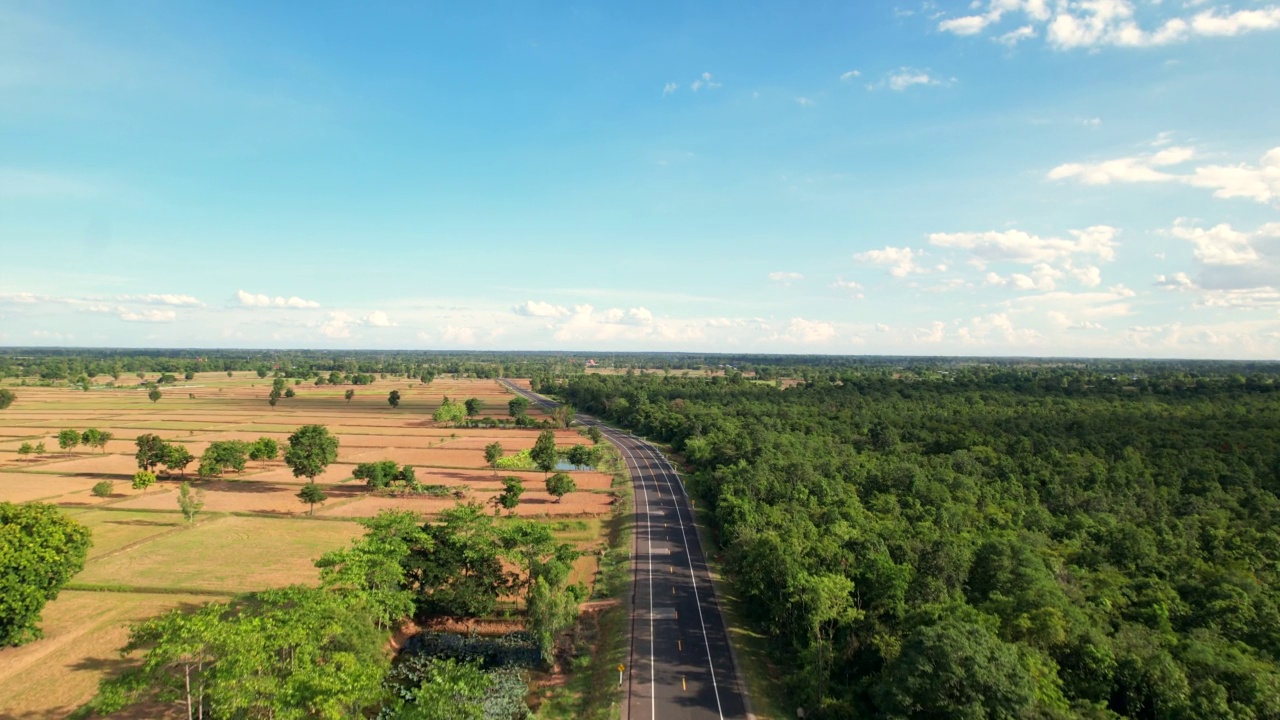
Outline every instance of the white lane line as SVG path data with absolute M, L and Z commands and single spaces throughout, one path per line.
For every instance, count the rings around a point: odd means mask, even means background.
M 656 719 L 656 675 L 654 619 L 653 588 L 653 564 L 651 560 L 648 564 L 649 611 L 650 648 L 650 656 L 649 660 L 651 673 L 650 695 L 651 699 L 651 719 Z M 639 463 L 624 443 L 619 442 L 618 446 L 622 447 L 642 483 L 645 508 L 646 516 L 649 511 L 647 487 L 644 482 Z M 652 523 L 646 521 L 646 536 L 648 555 L 652 557 Z
M 709 638 L 703 616 L 702 605 L 698 591 L 698 584 L 692 561 L 692 555 L 689 551 L 683 515 L 680 511 L 679 503 L 676 503 L 677 514 L 682 540 L 688 565 L 705 646 L 713 685 L 713 692 L 716 698 L 718 715 L 723 720 L 723 711 L 718 690 L 718 685 L 715 674 L 715 668 L 709 643 Z M 665 457 L 660 455 L 652 446 L 645 443 L 641 448 L 655 460 L 666 484 L 674 500 L 675 494 L 671 486 L 670 478 L 674 473 Z M 683 487 L 677 476 L 676 482 L 681 488 L 683 495 Z

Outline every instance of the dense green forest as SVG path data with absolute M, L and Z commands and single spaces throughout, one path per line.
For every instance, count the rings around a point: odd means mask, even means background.
M 966 364 L 808 368 L 805 381 L 793 386 L 729 376 L 579 375 L 541 386 L 578 408 L 672 445 L 687 461 L 690 489 L 708 511 L 734 591 L 775 646 L 776 667 L 793 704 L 808 708 L 808 718 L 1280 718 L 1280 576 L 1280 370 L 1274 365 L 1117 363 Z

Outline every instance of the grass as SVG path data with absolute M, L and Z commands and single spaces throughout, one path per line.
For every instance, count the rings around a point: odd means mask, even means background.
M 75 519 L 91 529 L 93 543 L 88 556 L 90 561 L 155 536 L 182 528 L 185 524 L 180 516 L 148 512 L 87 509 L 72 509 L 66 511 Z
M 91 564 L 76 578 L 76 582 L 88 584 L 187 588 L 203 590 L 249 591 L 298 583 L 315 584 L 318 573 L 311 562 L 323 553 L 343 546 L 363 531 L 355 522 L 312 522 L 306 519 L 227 516 L 218 517 L 183 531 L 167 535 L 125 552 L 111 555 Z

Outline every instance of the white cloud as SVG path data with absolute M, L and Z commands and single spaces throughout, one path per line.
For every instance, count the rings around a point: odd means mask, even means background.
M 374 311 L 364 319 L 364 324 L 375 327 L 392 327 L 396 324 L 391 322 L 387 314 L 382 311 Z
M 1070 238 L 1043 237 L 1016 230 L 978 232 L 936 233 L 929 235 L 929 242 L 938 247 L 964 249 L 972 252 L 979 263 L 1003 261 L 1030 264 L 1050 263 L 1057 264 L 1069 263 L 1076 255 L 1097 257 L 1101 261 L 1114 260 L 1117 230 L 1113 227 L 1099 225 L 1080 230 L 1069 230 Z
M 713 90 L 722 87 L 722 83 L 717 82 L 713 80 L 713 75 L 709 72 L 704 72 L 700 77 L 691 83 L 690 88 L 695 93 L 702 89 Z
M 896 92 L 902 92 L 914 86 L 934 86 L 939 85 L 943 82 L 926 70 L 922 70 L 909 67 L 903 67 L 887 74 L 879 83 L 867 87 L 871 89 L 886 88 Z
M 262 294 L 252 294 L 238 289 L 234 298 L 244 307 L 267 308 L 312 309 L 321 307 L 318 302 L 307 300 L 294 296 L 287 298 L 280 296 L 273 297 Z
M 769 273 L 767 277 L 771 281 L 788 284 L 792 282 L 801 280 L 804 278 L 803 274 L 795 272 L 778 271 Z
M 1144 28 L 1138 21 L 1133 0 L 1056 0 L 1051 9 L 1048 0 L 974 0 L 970 7 L 983 11 L 977 14 L 943 19 L 938 24 L 938 30 L 961 36 L 976 36 L 996 27 L 1010 15 L 1016 15 L 1021 26 L 997 36 L 996 40 L 1010 44 L 1033 36 L 1043 27 L 1048 44 L 1058 50 L 1093 48 L 1103 46 L 1128 47 L 1152 47 L 1184 42 L 1197 37 L 1226 37 L 1280 28 L 1280 6 L 1272 5 L 1250 10 L 1208 9 L 1190 15 L 1162 12 L 1153 25 Z M 1162 2 L 1151 0 L 1149 10 L 1155 15 Z M 1202 2 L 1183 2 L 1184 9 L 1191 9 Z
M 815 344 L 828 342 L 836 336 L 837 330 L 835 325 L 829 322 L 812 320 L 796 317 L 790 319 L 782 338 L 794 342 L 806 344 Z
M 528 300 L 524 303 L 517 305 L 512 308 L 512 312 L 518 315 L 529 317 L 559 317 L 568 315 L 570 311 L 565 307 L 541 301 Z
M 923 251 L 914 250 L 908 247 L 898 247 L 887 246 L 881 250 L 871 250 L 855 254 L 854 259 L 861 262 L 889 268 L 889 273 L 894 277 L 903 278 L 910 274 L 924 273 L 929 271 L 918 265 L 917 260 L 924 256 Z
M 836 281 L 831 284 L 832 288 L 848 292 L 851 297 L 855 299 L 865 299 L 864 289 L 862 285 L 853 281 L 846 281 L 839 277 Z
M 476 339 L 475 329 L 468 327 L 459 327 L 451 325 L 446 325 L 441 331 L 443 340 L 447 343 L 463 345 L 470 345 L 475 343 Z
M 320 333 L 326 337 L 333 339 L 343 339 L 351 337 L 351 326 L 359 322 L 349 314 L 341 311 L 334 311 L 329 313 L 328 320 L 320 326 Z
M 673 82 L 669 82 L 664 85 L 663 91 L 663 95 L 669 95 L 674 93 L 678 88 L 678 84 Z
M 855 69 L 853 70 L 847 71 L 841 74 L 839 78 L 842 81 L 847 82 L 859 77 L 862 75 L 861 71 Z
M 131 302 L 177 306 L 202 306 L 205 304 L 194 297 L 187 295 L 165 294 L 146 294 L 144 295 L 122 295 L 116 299 L 122 302 Z
M 121 308 L 119 318 L 124 321 L 129 322 L 165 323 L 175 321 L 177 316 L 176 311 L 172 310 L 148 309 L 137 312 L 128 310 Z
M 1168 233 L 1172 236 L 1193 243 L 1195 247 L 1193 254 L 1196 259 L 1205 265 L 1240 265 L 1257 261 L 1259 257 L 1251 242 L 1252 238 L 1250 234 L 1237 231 L 1227 224 L 1220 224 L 1208 230 L 1189 226 L 1185 219 L 1179 219 Z
M 807 97 L 802 96 L 795 98 L 795 102 L 803 107 L 811 107 L 815 105 L 814 101 Z

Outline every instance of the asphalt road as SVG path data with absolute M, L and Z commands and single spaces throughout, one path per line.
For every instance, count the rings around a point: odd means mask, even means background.
M 596 425 L 619 449 L 628 465 L 635 489 L 633 571 L 630 658 L 622 678 L 624 689 L 623 720 L 720 720 L 748 718 L 746 697 L 727 640 L 726 626 L 708 574 L 705 557 L 693 523 L 691 507 L 677 474 L 658 450 L 644 440 L 606 425 L 589 416 L 578 414 L 576 420 L 585 425 Z M 556 403 L 509 383 L 510 388 L 545 409 L 555 408 Z

